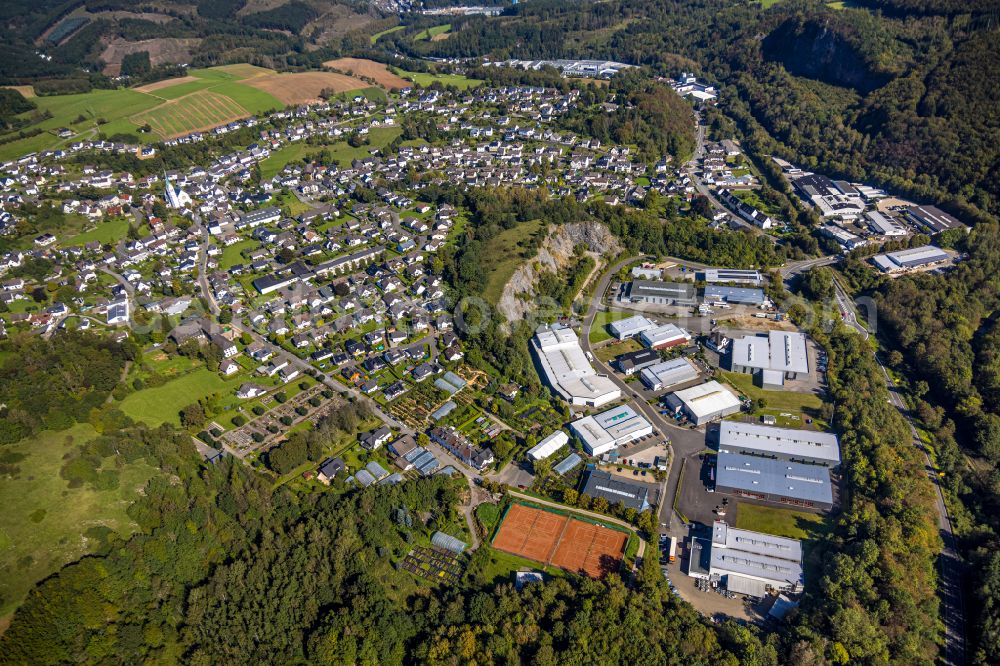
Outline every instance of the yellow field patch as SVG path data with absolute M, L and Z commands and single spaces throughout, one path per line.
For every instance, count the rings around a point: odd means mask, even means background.
M 155 133 L 166 140 L 198 131 L 203 131 L 252 115 L 231 98 L 205 89 L 165 103 L 129 118 L 134 124 L 141 126 L 148 123 Z

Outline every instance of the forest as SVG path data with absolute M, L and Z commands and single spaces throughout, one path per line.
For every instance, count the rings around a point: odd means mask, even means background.
M 97 553 L 68 566 L 36 587 L 0 640 L 0 662 L 33 664 L 134 662 L 240 664 L 304 662 L 332 664 L 581 663 L 600 653 L 604 664 L 660 663 L 777 665 L 777 647 L 732 622 L 714 630 L 689 607 L 676 602 L 652 558 L 631 587 L 615 574 L 600 582 L 571 575 L 516 591 L 508 576 L 493 578 L 484 568 L 489 555 L 483 549 L 467 558 L 466 574 L 457 586 L 430 585 L 397 568 L 400 558 L 454 512 L 461 482 L 438 476 L 350 492 L 294 495 L 285 489 L 272 490 L 251 469 L 228 460 L 207 468 L 201 465 L 186 434 L 165 425 L 159 429 L 124 428 L 114 445 L 156 461 L 165 473 L 151 479 L 143 497 L 128 510 L 143 530 L 125 542 L 111 536 Z
M 412 56 L 526 58 L 588 57 L 612 59 L 651 67 L 664 76 L 692 69 L 720 85 L 725 112 L 736 119 L 740 138 L 759 155 L 778 154 L 808 168 L 820 168 L 832 176 L 865 180 L 941 206 L 971 222 L 994 218 L 1000 211 L 997 166 L 1000 155 L 1000 92 L 987 82 L 996 74 L 1000 45 L 991 33 L 996 24 L 996 3 L 943 0 L 871 0 L 853 8 L 832 8 L 817 0 L 784 0 L 778 3 L 735 3 L 719 0 L 661 2 L 657 0 L 563 3 L 542 0 L 519 5 L 497 20 L 470 17 L 453 22 L 448 40 L 431 42 L 408 39 L 405 31 L 385 36 L 378 46 Z
M 25 333 L 0 343 L 4 356 L 0 371 L 0 444 L 12 443 L 44 429 L 64 429 L 76 422 L 84 422 L 91 418 L 91 412 L 103 405 L 119 381 L 128 362 L 135 358 L 136 349 L 130 342 L 118 343 L 94 334 L 68 333 L 47 340 L 40 336 Z
M 975 601 L 966 604 L 974 634 L 976 663 L 989 663 L 991 656 L 1000 653 L 1000 450 L 1000 334 L 997 315 L 1000 300 L 1000 227 L 994 224 L 977 226 L 968 237 L 959 238 L 957 249 L 969 255 L 949 273 L 910 275 L 865 286 L 877 305 L 880 331 L 889 344 L 888 363 L 910 379 L 909 386 L 914 415 L 929 434 L 944 484 L 950 497 L 949 506 L 960 545 L 970 561 L 970 593 Z

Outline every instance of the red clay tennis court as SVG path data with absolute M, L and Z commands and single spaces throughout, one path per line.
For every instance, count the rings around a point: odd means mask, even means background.
M 497 549 L 575 572 L 582 572 L 593 577 L 601 577 L 618 567 L 623 556 L 627 535 L 619 531 L 575 519 L 571 517 L 514 503 L 509 509 L 493 541 L 493 546 Z

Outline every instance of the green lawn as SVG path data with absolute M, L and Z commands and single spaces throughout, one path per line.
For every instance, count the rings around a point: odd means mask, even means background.
M 780 391 L 764 390 L 758 387 L 754 383 L 752 375 L 740 373 L 735 373 L 719 370 L 719 378 L 732 386 L 739 392 L 755 401 L 760 398 L 765 399 L 768 410 L 778 409 L 790 412 L 805 412 L 813 416 L 822 406 L 822 401 L 816 394 L 787 391 Z
M 738 505 L 736 525 L 737 528 L 762 532 L 768 534 L 802 540 L 819 538 L 827 527 L 822 516 L 817 514 L 786 509 L 756 505 L 741 501 Z
M 304 142 L 297 142 L 285 146 L 271 153 L 267 158 L 260 162 L 261 179 L 265 180 L 269 180 L 282 170 L 287 164 L 302 159 L 306 152 L 307 146 Z
M 513 583 L 513 573 L 520 570 L 543 571 L 547 576 L 560 577 L 567 575 L 562 569 L 554 566 L 545 566 L 538 562 L 501 551 L 485 544 L 481 546 L 482 554 L 477 554 L 467 572 L 470 580 L 480 582 L 485 585 L 503 582 Z
M 414 38 L 414 40 L 418 40 L 427 41 L 440 34 L 450 32 L 452 25 L 448 23 L 429 28 L 417 34 Z
M 52 131 L 66 126 L 78 133 L 95 129 L 98 118 L 114 124 L 113 131 L 137 132 L 137 127 L 127 121 L 128 117 L 155 107 L 163 101 L 155 97 L 132 90 L 122 88 L 114 90 L 96 90 L 88 93 L 68 95 L 40 96 L 32 99 L 41 111 L 49 111 L 52 117 L 32 126 L 44 130 L 39 135 L 0 145 L 0 159 L 5 160 L 33 152 L 53 148 L 59 145 L 71 142 L 76 139 L 61 140 Z M 107 125 L 101 130 L 106 131 Z
M 80 246 L 96 240 L 102 244 L 112 244 L 126 237 L 130 220 L 126 218 L 121 217 L 100 222 L 94 228 L 70 237 L 59 244 L 63 246 Z
M 385 35 L 393 33 L 404 29 L 406 26 L 399 25 L 376 33 L 370 37 L 370 43 L 375 44 L 379 38 Z
M 145 422 L 154 427 L 166 422 L 179 426 L 179 411 L 186 406 L 213 393 L 221 393 L 225 396 L 246 379 L 238 378 L 228 381 L 206 368 L 200 368 L 158 387 L 144 389 L 127 396 L 120 406 L 123 412 L 134 420 Z
M 13 476 L 5 476 L 0 486 L 0 569 L 0 619 L 13 611 L 35 583 L 89 552 L 96 544 L 84 535 L 90 528 L 104 526 L 127 536 L 137 527 L 126 514 L 126 509 L 137 496 L 137 492 L 157 471 L 143 462 L 125 464 L 120 470 L 120 485 L 118 489 L 97 491 L 86 487 L 69 488 L 67 481 L 60 477 L 63 456 L 98 434 L 89 424 L 79 424 L 60 432 L 46 431 L 33 438 L 4 447 L 4 455 L 16 454 L 26 456 L 14 463 L 21 470 Z
M 416 72 L 411 72 L 403 70 L 395 70 L 400 76 L 407 79 L 420 86 L 426 87 L 437 81 L 445 85 L 452 85 L 463 90 L 481 85 L 484 81 L 477 79 L 469 78 L 462 75 L 452 74 L 443 74 Z
M 539 232 L 547 225 L 540 220 L 534 220 L 517 225 L 510 229 L 505 230 L 487 242 L 482 254 L 488 276 L 483 296 L 489 303 L 496 305 L 500 298 L 504 287 L 517 268 L 523 264 L 525 259 L 520 256 L 519 243 L 525 241 Z
M 634 313 L 615 311 L 598 311 L 596 315 L 588 337 L 591 344 L 596 344 L 613 338 L 608 329 L 608 324 L 624 319 L 632 315 Z
M 336 142 L 326 147 L 330 152 L 332 160 L 337 162 L 341 166 L 348 166 L 355 159 L 361 159 L 370 157 L 372 149 L 377 148 L 382 149 L 403 133 L 400 127 L 378 127 L 370 129 L 366 136 L 368 143 L 358 147 L 351 146 L 345 141 Z
M 275 200 L 276 205 L 288 209 L 289 214 L 293 217 L 297 216 L 312 209 L 310 205 L 301 201 L 293 194 L 279 195 Z
M 219 263 L 220 270 L 227 270 L 233 266 L 244 262 L 245 260 L 241 255 L 242 251 L 255 248 L 260 244 L 254 239 L 245 239 L 224 248 Z
M 594 355 L 599 359 L 606 363 L 610 362 L 614 358 L 622 354 L 641 350 L 642 346 L 636 339 L 629 339 L 624 341 L 608 345 L 594 351 Z

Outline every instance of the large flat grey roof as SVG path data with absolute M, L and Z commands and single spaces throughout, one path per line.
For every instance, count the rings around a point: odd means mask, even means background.
M 759 304 L 764 301 L 764 293 L 762 289 L 757 288 L 731 287 L 719 285 L 707 285 L 704 291 L 704 298 L 707 300 L 722 300 L 739 303 Z
M 830 433 L 776 427 L 736 421 L 724 421 L 720 424 L 719 437 L 719 451 L 737 453 L 742 450 L 751 450 L 833 465 L 839 464 L 841 460 L 837 435 Z
M 741 490 L 752 493 L 776 495 L 819 504 L 832 505 L 833 495 L 829 469 L 823 466 L 802 464 L 747 455 L 728 453 L 719 453 L 717 460 L 716 479 L 716 487 Z
M 801 541 L 731 527 L 717 520 L 713 525 L 710 559 L 711 572 L 721 574 L 733 573 L 797 587 L 803 585 L 804 579 L 801 563 L 802 559 Z
M 687 299 L 694 299 L 696 295 L 696 290 L 694 284 L 643 280 L 632 280 L 631 287 L 629 293 L 630 297 L 643 297 L 647 296 L 654 297 L 676 298 Z

